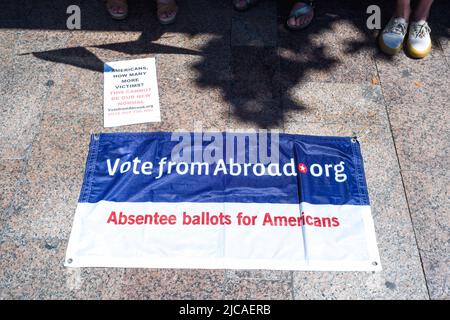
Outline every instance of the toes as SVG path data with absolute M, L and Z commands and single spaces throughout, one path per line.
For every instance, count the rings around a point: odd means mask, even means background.
M 172 19 L 176 14 L 176 12 L 164 12 L 160 14 L 160 18 L 164 20 Z
M 113 7 L 112 9 L 113 13 L 118 14 L 123 14 L 125 12 L 124 8 L 120 7 Z
M 173 17 L 175 14 L 175 12 L 167 12 L 163 14 L 163 16 L 165 19 L 169 19 Z
M 293 26 L 297 25 L 296 20 L 296 18 L 292 17 L 288 19 L 288 24 L 292 26 Z
M 309 16 L 303 16 L 296 18 L 289 22 L 293 25 L 298 26 L 302 26 L 307 24 L 311 21 L 311 17 Z

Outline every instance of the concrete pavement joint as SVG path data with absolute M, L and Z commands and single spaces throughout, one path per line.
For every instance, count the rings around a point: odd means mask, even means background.
M 375 65 L 377 69 L 378 78 L 380 79 L 380 84 L 383 95 L 385 109 L 387 116 L 392 142 L 393 143 L 396 157 L 398 166 L 400 170 L 400 174 L 403 191 L 405 197 L 412 229 L 414 236 L 415 244 L 417 249 L 417 253 L 419 257 L 424 281 L 427 289 L 428 299 L 431 299 L 430 289 L 429 288 L 426 275 L 422 257 L 419 246 L 413 220 L 412 218 L 410 205 L 408 197 L 406 190 L 404 179 L 402 173 L 401 164 L 396 145 L 388 110 L 388 103 L 385 101 L 384 96 L 383 82 L 379 72 L 377 64 L 375 60 Z

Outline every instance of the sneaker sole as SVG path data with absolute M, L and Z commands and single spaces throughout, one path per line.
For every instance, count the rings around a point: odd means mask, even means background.
M 410 56 L 414 58 L 421 59 L 427 56 L 431 52 L 432 46 L 431 41 L 430 43 L 426 50 L 422 51 L 419 51 L 415 49 L 411 46 L 409 42 L 407 44 L 407 52 Z
M 176 19 L 176 14 L 174 17 L 168 20 L 163 20 L 158 18 L 159 23 L 162 25 L 169 25 L 174 23 Z
M 121 15 L 111 15 L 111 17 L 114 21 L 115 20 L 119 21 L 124 20 L 128 18 L 128 12 L 127 14 Z
M 394 55 L 400 52 L 402 48 L 403 44 L 399 47 L 397 48 L 391 48 L 386 46 L 381 36 L 379 36 L 378 41 L 380 49 L 385 53 L 389 55 Z

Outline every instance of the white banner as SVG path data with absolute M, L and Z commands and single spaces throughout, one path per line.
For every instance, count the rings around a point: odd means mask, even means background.
M 304 203 L 300 205 L 286 204 L 198 203 L 120 203 L 105 201 L 93 204 L 80 202 L 77 209 L 70 241 L 67 252 L 65 265 L 73 267 L 91 266 L 96 267 L 181 268 L 208 268 L 306 270 L 333 270 L 376 271 L 381 269 L 370 210 L 370 206 L 332 205 L 315 205 Z

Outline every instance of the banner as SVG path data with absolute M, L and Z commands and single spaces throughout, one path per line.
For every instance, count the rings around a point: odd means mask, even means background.
M 351 137 L 321 137 L 261 132 L 191 133 L 187 132 L 127 133 L 94 134 L 91 138 L 84 179 L 66 255 L 65 266 L 79 267 L 220 268 L 246 269 L 376 271 L 381 269 L 359 142 Z

